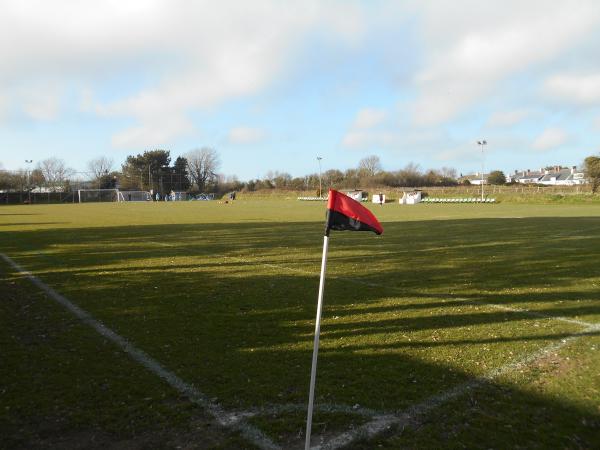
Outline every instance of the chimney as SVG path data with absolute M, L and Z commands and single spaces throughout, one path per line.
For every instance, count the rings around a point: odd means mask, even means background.
M 574 174 L 576 170 L 576 166 L 572 166 L 571 170 L 571 174 Z

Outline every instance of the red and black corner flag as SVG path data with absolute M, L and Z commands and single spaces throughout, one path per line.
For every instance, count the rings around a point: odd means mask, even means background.
M 307 420 L 305 443 L 305 450 L 310 450 L 312 420 L 318 351 L 319 347 L 320 327 L 322 312 L 329 237 L 329 230 L 372 231 L 379 235 L 383 233 L 383 229 L 375 216 L 365 207 L 355 200 L 337 191 L 330 189 L 327 207 L 327 217 L 325 231 L 318 298 L 312 361 Z
M 371 231 L 379 235 L 383 233 L 383 229 L 377 219 L 372 212 L 355 200 L 350 197 L 335 190 L 330 189 L 327 208 L 327 217 L 325 234 L 329 236 L 329 230 Z

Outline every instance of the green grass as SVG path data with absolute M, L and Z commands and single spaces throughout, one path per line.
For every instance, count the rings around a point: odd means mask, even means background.
M 249 410 L 281 405 L 304 405 L 307 397 L 324 217 L 324 203 L 261 199 L 222 204 L 216 202 L 21 206 L 0 208 L 0 250 L 229 410 Z M 385 227 L 382 237 L 364 233 L 332 233 L 319 360 L 316 405 L 335 404 L 395 413 L 583 330 L 580 326 L 551 318 L 566 317 L 600 324 L 598 257 L 600 253 L 600 204 L 505 204 L 389 206 L 373 208 Z M 157 427 L 184 436 L 202 413 L 48 300 L 2 264 L 2 287 L 14 300 L 2 304 L 2 346 L 6 364 L 0 365 L 0 377 L 7 388 L 0 393 L 0 430 L 7 429 L 15 443 L 26 432 L 20 443 L 37 442 L 47 417 L 68 416 L 63 429 L 100 430 L 117 440 L 138 437 Z M 597 448 L 600 434 L 600 344 L 596 333 L 568 344 L 552 356 L 493 380 L 477 390 L 441 406 L 410 429 L 394 429 L 374 441 L 354 443 L 354 448 L 447 447 L 500 448 L 514 447 Z M 285 410 L 250 419 L 276 441 L 286 445 L 301 442 L 302 412 Z M 350 413 L 321 413 L 316 432 L 328 437 L 364 422 L 364 417 Z M 209 446 L 235 448 L 247 445 L 220 429 Z M 56 333 L 31 349 L 14 336 L 40 335 L 40 329 Z M 545 317 L 497 309 L 490 303 L 530 310 Z M 167 431 L 151 438 L 169 448 L 175 442 Z M 60 367 L 60 376 L 38 377 L 48 367 Z M 30 297 L 33 307 L 24 309 L 17 299 Z M 110 383 L 112 396 L 104 394 L 103 383 Z

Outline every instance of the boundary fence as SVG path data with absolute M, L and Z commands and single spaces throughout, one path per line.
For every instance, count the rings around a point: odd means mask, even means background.
M 0 205 L 5 204 L 48 204 L 73 203 L 77 201 L 77 192 L 22 192 L 0 192 Z

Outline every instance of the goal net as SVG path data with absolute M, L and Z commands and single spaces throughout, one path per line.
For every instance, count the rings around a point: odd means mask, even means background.
M 78 192 L 78 197 L 79 203 L 88 202 L 110 202 L 119 201 L 118 196 L 119 192 L 118 189 L 79 189 Z
M 117 201 L 152 201 L 151 197 L 150 192 L 146 191 L 118 191 L 118 197 Z

